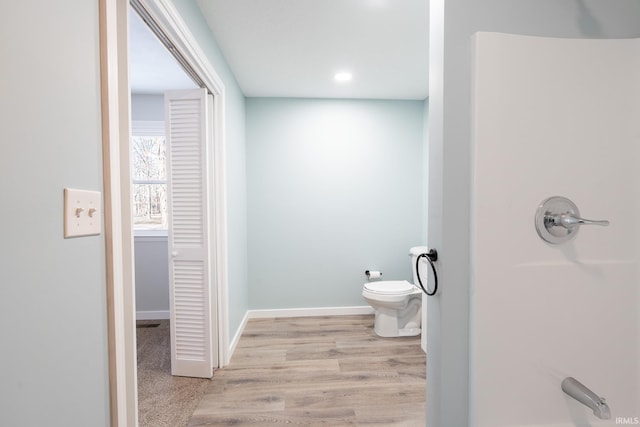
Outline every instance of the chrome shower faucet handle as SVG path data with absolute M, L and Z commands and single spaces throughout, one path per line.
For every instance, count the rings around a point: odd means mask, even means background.
M 544 218 L 545 226 L 548 228 L 555 226 L 561 226 L 570 229 L 582 225 L 593 225 L 608 226 L 610 221 L 604 220 L 589 220 L 575 216 L 568 212 L 560 214 L 552 215 L 545 215 L 545 220 Z
M 538 207 L 535 216 L 535 225 L 537 233 L 544 241 L 554 244 L 559 244 L 567 242 L 575 237 L 580 225 L 593 225 L 608 226 L 610 221 L 604 220 L 588 220 L 580 217 L 579 211 L 576 205 L 570 200 L 561 196 L 554 196 L 544 200 Z

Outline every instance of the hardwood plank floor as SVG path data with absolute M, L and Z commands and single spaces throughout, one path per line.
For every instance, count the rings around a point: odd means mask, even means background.
M 189 426 L 384 426 L 423 427 L 425 423 L 425 376 L 426 358 L 420 347 L 420 337 L 380 338 L 373 331 L 373 315 L 298 318 L 253 319 L 248 322 L 229 366 L 216 372 L 207 391 L 192 415 Z

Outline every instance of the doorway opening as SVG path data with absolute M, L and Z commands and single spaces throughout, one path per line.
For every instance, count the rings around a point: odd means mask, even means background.
M 132 222 L 134 188 L 130 171 L 132 118 L 130 114 L 131 91 L 128 83 L 129 61 L 129 19 L 133 20 L 131 6 L 183 67 L 190 68 L 189 77 L 198 82 L 195 89 L 202 100 L 196 107 L 205 106 L 197 113 L 208 120 L 202 120 L 202 135 L 211 135 L 202 144 L 211 155 L 202 157 L 204 167 L 210 167 L 210 173 L 203 175 L 203 182 L 210 187 L 201 196 L 205 208 L 203 218 L 208 221 L 202 232 L 211 243 L 205 261 L 214 267 L 201 280 L 202 288 L 209 292 L 208 298 L 201 303 L 203 315 L 196 323 L 212 332 L 210 341 L 199 343 L 205 350 L 210 376 L 214 368 L 228 364 L 227 293 L 227 254 L 224 164 L 224 86 L 182 21 L 172 4 L 163 0 L 102 0 L 100 9 L 101 31 L 105 201 L 105 233 L 107 237 L 107 265 L 111 416 L 113 425 L 137 425 L 137 419 L 136 316 L 133 256 L 134 229 Z M 156 188 L 151 192 L 151 186 L 162 186 L 160 175 L 135 183 L 142 188 L 137 196 L 147 196 L 140 204 L 138 213 L 152 223 L 162 224 L 162 191 Z M 184 364 L 179 355 L 191 350 L 191 343 L 175 339 L 175 334 L 172 339 L 172 366 Z M 167 241 L 171 240 L 171 191 L 167 191 Z M 162 150 L 160 141 L 151 139 L 146 148 L 155 149 L 158 158 Z M 172 90 L 172 98 L 182 105 L 189 100 Z M 170 120 L 166 126 L 168 139 L 173 138 Z M 174 316 L 183 308 L 169 310 L 169 315 Z M 191 372 L 182 373 L 173 371 L 174 375 L 198 375 Z M 171 178 L 168 173 L 166 186 L 171 186 Z M 170 307 L 174 302 L 174 291 L 170 297 Z M 180 276 L 173 271 L 168 275 L 174 278 Z M 156 328 L 140 328 L 157 331 L 161 325 Z M 164 147 L 169 158 L 170 148 Z
M 152 426 L 160 423 L 168 425 L 186 425 L 188 419 L 208 384 L 206 379 L 173 376 L 172 349 L 172 329 L 176 326 L 171 320 L 171 295 L 168 239 L 170 210 L 167 184 L 167 142 L 165 108 L 165 93 L 170 90 L 189 90 L 199 88 L 157 38 L 136 11 L 131 8 L 129 14 L 129 34 L 131 129 L 130 157 L 136 310 L 136 330 L 138 421 L 141 427 Z

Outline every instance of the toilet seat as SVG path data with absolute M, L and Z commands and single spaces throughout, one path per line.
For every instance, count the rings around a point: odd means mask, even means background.
M 364 284 L 364 289 L 371 293 L 375 294 L 384 295 L 406 295 L 414 293 L 416 291 L 416 287 L 405 280 L 401 281 L 391 281 L 369 282 Z

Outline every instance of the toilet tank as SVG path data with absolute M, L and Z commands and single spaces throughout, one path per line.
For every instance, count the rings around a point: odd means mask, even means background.
M 418 281 L 416 273 L 416 262 L 419 255 L 428 253 L 429 248 L 425 246 L 418 246 L 410 248 L 411 266 L 411 270 L 413 274 L 413 283 L 418 287 Z M 424 263 L 421 263 L 420 268 L 420 276 L 423 280 L 423 284 L 425 284 L 424 280 L 428 277 L 428 272 L 425 268 L 425 264 L 428 269 L 428 264 Z

